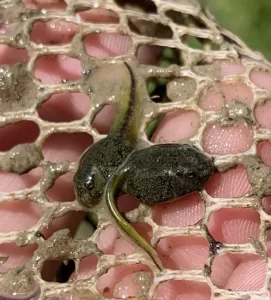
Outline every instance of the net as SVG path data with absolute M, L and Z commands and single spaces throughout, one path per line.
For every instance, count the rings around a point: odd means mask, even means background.
M 200 6 L 197 1 L 179 0 L 156 0 L 130 1 L 126 0 L 74 1 L 31 1 L 1 0 L 0 5 L 0 43 L 4 52 L 13 51 L 1 64 L 0 72 L 1 128 L 6 130 L 4 135 L 7 140 L 1 147 L 0 168 L 7 173 L 26 174 L 39 174 L 38 180 L 31 180 L 26 188 L 0 193 L 1 206 L 4 211 L 15 209 L 20 200 L 25 209 L 34 210 L 39 217 L 23 229 L 19 224 L 14 230 L 0 233 L 1 250 L 7 245 L 31 250 L 32 256 L 20 267 L 3 272 L 0 279 L 0 290 L 6 293 L 30 294 L 35 299 L 104 299 L 117 297 L 109 286 L 104 286 L 99 280 L 105 276 L 125 273 L 129 264 L 129 280 L 133 282 L 135 290 L 126 292 L 133 299 L 181 299 L 182 291 L 196 291 L 207 299 L 269 299 L 270 261 L 268 254 L 268 232 L 271 220 L 267 210 L 271 186 L 270 168 L 264 159 L 269 148 L 270 126 L 261 121 L 262 112 L 269 103 L 271 89 L 265 80 L 260 80 L 270 69 L 270 64 L 262 55 L 249 49 L 240 39 L 218 24 L 210 13 Z M 157 205 L 152 209 L 142 204 L 126 209 L 126 216 L 142 234 L 146 231 L 151 234 L 151 243 L 156 249 L 166 269 L 161 274 L 141 248 L 133 244 L 135 251 L 128 247 L 127 254 L 102 251 L 100 237 L 107 232 L 117 235 L 107 219 L 90 237 L 78 239 L 71 236 L 87 210 L 76 201 L 64 201 L 72 195 L 72 178 L 79 160 L 71 156 L 64 160 L 59 157 L 46 156 L 42 150 L 56 142 L 63 151 L 84 134 L 84 142 L 77 144 L 81 154 L 90 144 L 103 138 L 108 131 L 107 125 L 97 127 L 95 121 L 101 110 L 113 107 L 116 102 L 105 85 L 102 97 L 89 90 L 87 78 L 89 72 L 102 62 L 115 62 L 124 60 L 137 61 L 141 73 L 148 84 L 159 82 L 163 90 L 158 102 L 154 96 L 146 105 L 139 130 L 142 141 L 149 145 L 165 142 L 166 138 L 161 132 L 148 138 L 147 129 L 151 123 L 162 115 L 173 117 L 180 112 L 183 120 L 195 120 L 191 132 L 181 138 L 177 134 L 171 138 L 175 143 L 188 139 L 200 149 L 215 157 L 218 170 L 225 175 L 231 172 L 247 173 L 248 190 L 224 195 L 214 190 L 207 184 L 201 196 L 197 193 L 186 197 L 185 203 L 196 201 L 203 218 L 177 225 L 171 224 L 167 217 L 168 210 L 178 211 L 178 204 Z M 229 289 L 217 283 L 218 272 L 212 272 L 214 264 L 222 264 L 245 256 L 256 265 L 266 269 L 261 288 L 250 290 Z M 221 210 L 231 214 L 251 214 L 258 225 L 256 236 L 239 243 L 215 240 L 215 234 L 207 229 Z M 200 269 L 177 265 L 167 260 L 167 254 L 174 245 L 191 243 L 202 246 L 205 258 Z M 72 262 L 77 272 L 84 260 L 92 273 L 87 278 L 73 277 L 69 280 L 54 280 L 57 268 L 63 260 L 68 265 Z M 46 114 L 46 105 L 58 97 L 74 103 L 74 111 L 80 104 L 77 117 L 62 118 L 57 106 Z M 94 45 L 100 42 L 106 47 L 108 41 L 117 35 L 123 44 L 122 53 L 115 55 L 113 49 L 98 53 Z M 242 144 L 241 148 L 232 150 L 224 138 L 234 134 L 232 127 L 239 131 L 238 140 L 245 136 L 251 142 Z M 65 178 L 71 187 L 63 195 L 59 195 L 60 201 L 50 201 L 50 191 L 59 189 L 58 181 Z M 218 144 L 208 139 L 214 129 L 220 128 L 224 151 L 217 152 Z M 57 230 L 57 220 L 63 216 L 76 221 L 70 231 L 66 229 Z M 246 97 L 235 94 L 227 94 L 227 88 L 240 90 L 245 89 Z M 167 56 L 167 63 L 158 65 L 157 59 L 163 53 Z M 99 217 L 103 218 L 103 208 L 99 206 L 94 210 Z M 51 67 L 55 72 L 46 77 L 41 74 Z M 53 279 L 45 280 L 41 273 L 53 274 Z M 69 71 L 66 62 L 72 62 L 75 70 Z M 17 132 L 16 144 L 9 136 Z M 184 260 L 194 260 L 191 253 Z M 26 131 L 31 132 L 26 138 L 22 137 Z M 147 60 L 144 51 L 151 54 Z M 3 268 L 6 261 L 3 257 Z M 54 34 L 48 34 L 52 29 Z

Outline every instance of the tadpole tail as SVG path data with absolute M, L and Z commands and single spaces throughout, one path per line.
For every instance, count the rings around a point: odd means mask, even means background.
M 159 270 L 162 271 L 163 267 L 157 254 L 153 247 L 132 227 L 130 223 L 127 222 L 118 210 L 115 203 L 115 195 L 116 191 L 119 181 L 119 177 L 115 175 L 113 175 L 111 179 L 107 189 L 106 190 L 106 202 L 110 212 L 118 224 L 126 234 L 130 237 L 141 247 L 148 253 Z
M 113 122 L 110 130 L 109 134 L 114 135 L 118 135 L 132 143 L 136 143 L 138 138 L 138 132 L 141 124 L 143 104 L 144 100 L 144 95 L 148 93 L 145 85 L 144 87 L 145 81 L 140 78 L 136 74 L 136 67 L 125 62 L 122 64 L 125 68 L 125 76 L 120 78 L 119 80 L 122 80 L 121 85 L 119 97 L 117 104 L 117 108 L 116 117 Z

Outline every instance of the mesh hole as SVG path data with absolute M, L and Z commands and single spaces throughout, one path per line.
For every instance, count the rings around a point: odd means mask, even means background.
M 66 2 L 63 0 L 48 1 L 38 0 L 20 0 L 24 3 L 25 7 L 30 9 L 37 10 L 45 9 L 48 10 L 65 10 L 67 6 Z
M 120 255 L 124 253 L 126 254 L 130 254 L 134 253 L 135 250 L 133 246 L 126 241 L 123 237 L 121 237 L 118 231 L 115 227 L 111 226 L 108 226 L 108 227 L 101 231 L 97 245 L 98 248 L 106 254 L 111 254 Z
M 7 26 L 9 25 L 4 23 L 6 22 L 1 22 L 0 25 L 0 35 L 3 36 L 7 35 L 9 26 Z
M 222 126 L 217 123 L 210 125 L 206 127 L 203 133 L 203 147 L 206 152 L 210 154 L 217 155 L 234 154 L 241 153 L 245 152 L 251 148 L 253 142 L 253 138 L 254 134 L 252 128 L 243 122 L 240 121 L 233 126 L 225 127 Z M 236 143 L 233 141 L 237 141 Z
M 21 62 L 27 63 L 29 59 L 28 53 L 26 49 L 19 49 L 15 48 L 2 44 L 0 44 L 0 66 L 4 65 L 5 64 L 15 64 Z
M 18 201 L 11 201 L 5 202 L 0 204 L 0 215 L 1 219 L 0 224 L 0 232 L 4 233 L 8 232 L 25 230 L 30 228 L 38 222 L 42 215 L 42 210 L 39 205 L 28 200 L 20 200 Z M 9 221 L 12 220 L 12 222 Z
M 168 18 L 169 18 L 175 23 L 179 25 L 186 26 L 187 26 L 188 22 L 189 15 L 173 10 L 169 10 L 165 13 Z
M 78 274 L 76 277 L 77 280 L 83 280 L 91 278 L 91 277 L 93 273 L 96 269 L 98 261 L 97 257 L 95 255 L 91 255 L 86 257 L 81 260 L 79 265 Z M 74 274 L 73 273 L 72 278 L 75 278 Z
M 127 35 L 121 35 L 117 33 L 98 33 L 96 34 L 91 34 L 87 35 L 84 41 L 85 48 L 88 55 L 99 58 L 114 57 L 127 54 L 130 49 L 132 45 L 132 39 Z
M 54 201 L 61 202 L 70 202 L 75 200 L 75 196 L 73 184 L 73 179 L 74 173 L 70 172 L 64 175 L 59 177 L 55 182 L 53 187 L 44 194 L 48 197 L 49 201 L 56 202 Z
M 73 39 L 76 34 L 79 30 L 78 26 L 72 23 L 63 21 L 61 20 L 53 20 L 55 21 L 43 22 L 35 22 L 32 30 L 31 33 L 30 37 L 33 42 L 46 45 L 58 45 L 70 43 Z
M 240 82 L 225 82 L 217 84 L 203 93 L 199 100 L 199 106 L 203 109 L 209 111 L 217 111 L 221 110 L 223 106 L 228 102 L 233 101 L 238 101 L 250 107 L 252 106 L 253 98 L 253 94 L 251 88 L 244 83 Z
M 75 268 L 75 264 L 73 260 L 68 260 L 64 262 L 63 262 L 59 260 L 46 260 L 44 264 L 41 273 L 41 278 L 46 281 L 49 282 L 53 282 L 64 283 L 68 281 L 71 274 L 74 272 Z
M 0 192 L 13 192 L 21 190 L 32 187 L 38 183 L 42 175 L 42 169 L 40 168 L 36 168 L 24 174 L 18 175 L 20 174 L 11 173 L 0 170 Z
M 264 104 L 257 105 L 254 112 L 256 120 L 259 125 L 264 128 L 271 129 L 271 121 L 270 117 L 271 111 L 271 100 L 269 100 L 264 103 Z
M 156 131 L 158 127 L 161 123 L 163 120 L 165 115 L 163 114 L 158 115 L 154 120 L 153 120 L 147 124 L 146 129 L 146 134 L 149 140 L 152 140 L 153 136 L 153 135 Z
M 31 121 L 22 121 L 14 124 L 10 124 L 0 128 L 0 138 L 1 140 L 0 151 L 7 151 L 11 149 L 15 146 L 26 143 L 30 143 L 35 142 L 39 135 L 40 130 L 37 124 Z
M 157 13 L 157 9 L 155 3 L 151 0 L 143 0 L 139 1 L 135 0 L 115 0 L 115 3 L 121 7 L 125 9 L 133 9 L 137 11 L 140 10 L 144 11 L 146 13 Z
M 271 92 L 271 73 L 265 70 L 258 70 L 256 69 L 252 71 L 250 75 L 250 79 L 258 88 L 265 89 L 270 92 Z
M 233 60 L 222 60 L 219 62 L 220 70 L 220 74 L 222 77 L 236 75 L 240 75 L 244 73 L 246 69 L 244 65 L 243 66 L 240 62 Z
M 169 10 L 166 12 L 166 16 L 170 18 L 173 22 L 179 25 L 191 27 L 195 27 L 204 29 L 208 29 L 207 25 L 201 20 L 198 18 L 196 18 L 191 15 L 183 13 L 173 10 Z
M 192 299 L 211 300 L 211 290 L 209 286 L 205 283 L 193 281 L 183 280 L 170 280 L 172 281 L 167 281 L 160 284 L 159 284 L 155 294 L 154 299 L 155 300 L 163 299 L 165 294 L 166 295 L 168 296 L 167 300 L 184 299 Z
M 165 47 L 153 45 L 149 45 L 147 44 L 145 45 L 141 45 L 138 47 L 137 54 L 137 60 L 140 64 L 151 65 L 159 66 L 163 68 L 166 68 L 174 64 L 181 65 L 182 65 L 182 63 L 180 55 L 180 50 L 176 48 L 170 47 Z M 162 81 L 162 78 L 159 80 Z M 162 84 L 161 82 L 158 83 Z
M 175 142 L 193 137 L 197 132 L 199 128 L 200 124 L 200 118 L 198 114 L 194 111 L 190 110 L 176 110 L 178 111 L 167 113 L 163 120 L 155 131 L 152 137 L 152 142 L 159 143 Z
M 28 245 L 21 247 L 18 246 L 14 243 L 6 243 L 0 245 L 0 256 L 3 257 L 8 257 L 8 259 L 6 263 L 0 265 L 0 273 L 4 273 L 11 269 L 15 269 L 15 268 L 24 266 L 28 261 L 30 261 L 33 256 L 34 251 L 38 248 L 36 244 Z
M 231 244 L 242 244 L 249 243 L 249 238 L 252 237 L 256 239 L 260 238 L 259 237 L 260 225 L 260 216 L 258 212 L 252 209 L 248 208 L 223 208 L 212 213 L 209 222 L 209 230 L 214 239 L 220 242 Z
M 137 272 L 146 272 L 152 274 L 150 269 L 144 265 L 140 264 L 138 265 L 125 265 L 110 268 L 107 274 L 103 275 L 98 279 L 97 284 L 97 289 L 102 296 L 107 297 L 111 297 L 122 298 L 133 297 L 137 296 L 137 293 L 140 289 L 139 283 L 137 283 Z
M 85 22 L 99 24 L 114 24 L 119 23 L 119 15 L 112 10 L 104 9 L 97 8 L 99 9 L 93 9 L 80 12 L 76 15 L 78 16 Z
M 49 136 L 44 143 L 42 151 L 46 160 L 57 163 L 58 162 L 70 161 L 74 161 L 79 158 L 79 157 L 83 152 L 85 150 L 94 142 L 91 136 L 85 133 L 56 133 Z
M 169 103 L 170 101 L 171 100 L 167 97 L 166 90 L 166 84 L 168 83 L 168 79 L 160 78 L 156 78 L 150 77 L 147 82 L 147 86 L 150 96 L 150 98 L 153 102 L 158 103 Z
M 261 141 L 257 146 L 257 153 L 259 157 L 260 157 L 263 162 L 267 167 L 271 167 L 271 143 L 268 141 Z
M 266 264 L 261 256 L 257 255 L 249 254 L 235 255 L 237 254 L 224 254 L 215 257 L 213 263 L 212 267 L 211 280 L 213 284 L 219 288 L 235 291 L 247 291 L 260 290 L 264 286 L 264 282 L 266 274 Z
M 198 37 L 186 34 L 181 37 L 182 42 L 188 46 L 189 47 L 193 49 L 200 50 L 204 50 L 207 45 L 209 49 L 215 51 L 220 49 L 220 46 L 212 41 L 208 39 L 205 39 Z
M 205 206 L 203 201 L 201 198 L 199 193 L 194 193 L 169 203 L 161 204 L 153 206 L 153 219 L 157 224 L 162 226 L 177 227 L 182 227 L 196 224 L 204 217 L 205 211 Z
M 204 40 L 200 38 L 194 37 L 196 36 L 187 35 L 183 35 L 181 38 L 182 42 L 188 46 L 193 49 L 202 50 L 203 50 L 203 44 Z
M 128 243 L 128 240 L 124 239 L 120 234 L 115 227 L 111 226 L 108 226 L 107 228 L 101 231 L 97 245 L 99 249 L 103 251 L 103 253 L 110 254 L 118 255 L 125 254 L 130 254 L 134 253 L 135 249 L 132 245 Z M 151 242 L 150 241 L 152 237 L 152 227 L 148 224 L 143 222 L 139 222 L 137 223 L 133 223 L 132 225 L 139 233 L 139 234 L 149 242 Z
M 58 93 L 60 94 L 55 94 L 50 97 L 47 101 L 43 103 L 41 108 L 38 111 L 40 118 L 46 121 L 53 122 L 70 122 L 82 119 L 87 113 L 89 111 L 90 103 L 88 96 L 82 93 Z
M 55 217 L 52 222 L 50 222 L 48 226 L 46 226 L 40 230 L 40 231 L 45 238 L 46 239 L 50 238 L 54 233 L 60 230 L 65 229 L 69 229 L 72 235 L 74 235 L 80 223 L 84 217 L 86 215 L 82 212 L 78 211 L 69 211 L 69 212 L 60 217 Z
M 169 237 L 161 239 L 158 244 L 156 249 L 163 264 L 165 268 L 176 270 L 198 270 L 203 269 L 205 263 L 208 257 L 209 251 L 209 245 L 207 240 L 203 238 L 193 237 L 183 237 Z M 193 260 L 190 258 L 193 257 Z
M 241 197 L 251 190 L 251 186 L 248 180 L 248 174 L 246 168 L 242 165 L 237 165 L 236 167 L 229 170 L 224 173 L 215 173 L 211 178 L 206 184 L 205 187 L 206 191 L 211 197 L 216 198 L 220 198 Z
M 117 203 L 118 209 L 120 212 L 128 212 L 137 208 L 138 208 L 140 203 L 139 202 L 137 199 L 127 194 L 121 196 L 117 199 Z
M 264 211 L 269 215 L 271 215 L 271 196 L 267 196 L 269 197 L 265 197 L 262 199 L 262 203 Z
M 151 45 L 142 45 L 138 47 L 137 56 L 137 60 L 140 64 L 151 65 L 157 65 L 159 59 L 164 47 L 157 46 Z
M 224 37 L 225 42 L 230 43 L 228 44 L 239 46 L 239 44 L 238 40 L 233 38 L 226 34 L 222 34 L 223 39 Z
M 76 80 L 80 78 L 83 72 L 82 67 L 80 61 L 74 58 L 63 55 L 45 55 L 47 56 L 42 56 L 37 59 L 35 65 L 35 69 L 34 73 L 36 78 L 40 79 L 43 84 L 56 84 L 70 80 Z
M 173 37 L 173 33 L 171 28 L 169 26 L 159 23 L 155 23 L 150 21 L 138 19 L 136 18 L 128 18 L 128 23 L 130 30 L 139 35 L 150 37 L 166 39 L 169 39 Z
M 75 271 L 75 263 L 73 260 L 69 260 L 65 262 L 62 262 L 58 270 L 57 271 L 55 279 L 55 282 L 64 283 L 68 282 L 72 273 Z
M 109 132 L 116 113 L 116 106 L 115 104 L 111 104 L 109 105 L 105 105 L 103 108 L 95 117 L 92 124 L 93 128 L 97 130 L 100 134 L 108 134 Z

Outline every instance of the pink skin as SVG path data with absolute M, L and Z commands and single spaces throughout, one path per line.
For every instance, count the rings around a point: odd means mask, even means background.
M 215 286 L 236 291 L 258 290 L 262 288 L 266 274 L 265 263 L 259 255 L 230 255 L 216 256 L 213 266 L 211 280 Z M 219 210 L 212 213 L 208 226 L 210 233 L 220 242 L 241 244 L 247 243 L 249 237 L 258 238 L 260 219 L 258 212 L 251 209 L 237 209 L 229 208 Z M 157 251 L 165 267 L 177 270 L 202 270 L 208 254 L 208 243 L 204 238 L 194 237 L 169 237 L 161 240 L 157 247 Z M 203 133 L 203 147 L 208 153 L 217 155 L 243 152 L 251 147 L 254 131 L 242 125 L 223 129 L 217 124 L 212 124 Z M 201 220 L 205 212 L 205 205 L 197 192 L 172 203 L 156 205 L 153 210 L 153 219 L 157 224 L 172 227 L 182 227 L 195 224 Z M 37 111 L 42 119 L 57 122 L 67 122 L 80 119 L 85 115 L 91 101 L 85 94 L 60 94 L 52 97 Z M 60 162 L 66 160 L 75 161 L 92 142 L 92 138 L 85 134 L 60 134 L 48 137 L 43 146 L 43 152 L 46 159 L 55 162 Z M 153 142 L 168 142 L 192 137 L 196 132 L 200 123 L 198 114 L 192 111 L 180 111 L 168 114 L 153 136 Z M 30 228 L 42 217 L 39 205 L 26 201 L 0 204 L 0 233 Z M 37 61 L 35 74 L 43 83 L 50 84 L 58 83 L 65 79 L 79 79 L 83 68 L 77 59 L 60 56 L 42 57 Z M 98 291 L 108 297 L 122 297 L 135 296 L 137 288 L 133 273 L 142 270 L 148 270 L 144 265 L 113 268 L 99 279 L 97 286 Z M 214 198 L 240 197 L 251 189 L 244 166 L 240 165 L 224 174 L 214 174 L 206 185 L 206 192 Z M 212 296 L 208 284 L 190 281 L 172 281 L 160 284 L 153 299 L 160 300 L 187 299 L 208 300 Z M 88 54 L 100 57 L 116 56 L 127 52 L 131 44 L 129 37 L 111 33 L 91 36 L 85 39 L 85 44 Z M 226 83 L 216 87 L 220 93 L 208 92 L 199 103 L 202 108 L 208 110 L 219 110 L 221 106 L 221 94 L 228 102 L 235 98 L 250 105 L 252 100 L 251 90 L 241 82 L 235 85 Z M 58 24 L 54 27 L 49 24 L 37 24 L 32 35 L 33 41 L 59 44 L 67 42 L 76 33 L 77 27 L 68 23 Z M 35 140 L 38 134 L 36 126 L 24 122 L 0 130 L 1 150 L 6 151 L 16 144 Z M 0 170 L 0 192 L 10 192 L 30 187 L 38 182 L 42 174 L 40 168 L 37 168 L 21 176 Z M 109 254 L 133 253 L 135 248 L 122 238 L 114 227 L 109 227 L 101 233 L 98 248 Z M 0 267 L 1 272 L 22 265 L 31 259 L 35 246 L 21 248 L 11 244 L 1 244 L 0 249 L 0 256 L 9 256 L 8 261 Z M 50 201 L 73 201 L 72 173 L 68 173 L 57 180 L 55 186 L 46 193 Z M 70 228 L 73 233 L 82 218 L 82 214 L 72 212 L 54 221 L 44 233 L 47 237 L 60 228 Z M 0 44 L 0 64 L 17 62 L 27 60 L 27 51 L 14 49 Z M 108 105 L 95 119 L 93 126 L 102 134 L 107 133 L 114 114 L 114 106 Z M 78 274 L 73 274 L 72 278 L 85 279 L 92 275 L 98 260 L 92 256 L 81 260 Z M 256 71 L 251 74 L 251 81 L 259 87 L 271 91 L 270 73 Z M 256 109 L 257 120 L 263 127 L 270 128 L 271 105 L 268 103 Z M 95 13 L 81 14 L 86 22 L 99 22 L 99 15 L 105 20 L 113 23 L 117 20 L 113 13 L 100 10 Z M 234 62 L 222 61 L 220 70 L 221 76 L 242 74 L 244 67 Z M 271 143 L 263 142 L 258 145 L 258 152 L 266 165 L 271 165 Z M 138 206 L 138 202 L 125 194 L 118 202 L 121 211 L 128 211 Z M 36 1 L 24 0 L 26 7 L 50 9 L 50 1 Z M 153 232 L 149 225 L 141 223 L 134 226 L 149 241 Z M 152 55 L 149 47 L 140 50 L 140 61 L 146 62 Z M 266 197 L 263 202 L 267 213 L 271 213 L 271 197 Z M 54 9 L 64 9 L 64 2 L 53 1 Z M 270 245 L 271 235 L 268 234 L 267 247 L 271 249 Z M 15 133 L 21 130 L 22 134 Z

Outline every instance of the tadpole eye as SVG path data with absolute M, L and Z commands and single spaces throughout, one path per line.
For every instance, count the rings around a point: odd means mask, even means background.
M 189 170 L 177 170 L 176 173 L 176 175 L 183 178 L 184 177 L 191 179 L 195 178 L 197 174 L 196 173 L 195 171 Z
M 191 179 L 196 177 L 196 173 L 193 171 L 187 171 L 189 172 L 185 172 L 187 173 L 185 174 L 187 178 Z
M 94 179 L 93 175 L 89 175 L 85 183 L 85 187 L 89 190 L 91 190 L 94 186 Z

